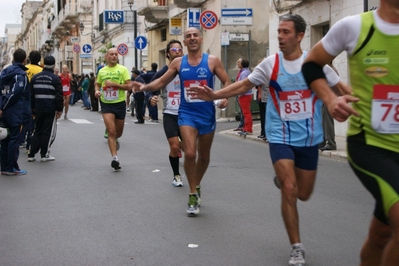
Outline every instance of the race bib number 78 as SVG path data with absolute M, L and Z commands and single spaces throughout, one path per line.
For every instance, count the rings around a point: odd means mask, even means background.
M 372 127 L 376 132 L 386 134 L 394 134 L 399 133 L 399 85 L 384 85 L 380 84 L 378 85 L 374 85 L 372 104 L 372 113 L 371 117 L 372 123 Z

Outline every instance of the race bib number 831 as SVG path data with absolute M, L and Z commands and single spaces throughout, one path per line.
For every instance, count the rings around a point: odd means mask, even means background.
M 312 109 L 311 90 L 302 90 L 300 91 L 290 91 L 280 92 L 279 96 L 280 100 L 280 115 L 282 120 L 286 121 L 290 121 L 307 119 L 312 117 Z

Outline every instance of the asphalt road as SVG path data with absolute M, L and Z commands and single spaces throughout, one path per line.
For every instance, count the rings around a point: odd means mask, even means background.
M 211 162 L 202 184 L 202 204 L 200 216 L 193 218 L 187 217 L 185 212 L 188 198 L 188 187 L 176 188 L 171 185 L 172 175 L 168 159 L 168 147 L 161 123 L 138 125 L 133 123 L 134 119 L 128 115 L 119 153 L 122 168 L 120 172 L 114 172 L 110 166 L 111 158 L 106 141 L 103 137 L 104 127 L 100 114 L 83 110 L 79 104 L 71 108 L 68 121 L 60 120 L 58 124 L 58 134 L 51 153 L 57 160 L 53 162 L 27 162 L 26 154 L 21 154 L 19 162 L 22 168 L 29 172 L 26 176 L 0 176 L 0 266 L 73 265 L 142 265 L 228 266 L 287 265 L 290 247 L 280 213 L 280 194 L 272 180 L 274 174 L 269 156 L 267 144 L 248 140 L 227 134 L 216 134 L 212 150 Z M 368 224 L 372 214 L 373 200 L 356 178 L 345 161 L 320 157 L 318 177 L 314 194 L 308 202 L 299 202 L 300 226 L 302 241 L 305 246 L 308 266 L 327 266 L 358 265 L 359 250 L 367 234 Z M 237 122 L 218 123 L 218 131 L 237 127 Z M 180 172 L 184 175 L 182 159 Z

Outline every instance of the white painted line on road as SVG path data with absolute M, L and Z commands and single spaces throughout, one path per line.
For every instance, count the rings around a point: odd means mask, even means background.
M 77 124 L 93 124 L 93 123 L 85 119 L 68 119 L 71 121 Z

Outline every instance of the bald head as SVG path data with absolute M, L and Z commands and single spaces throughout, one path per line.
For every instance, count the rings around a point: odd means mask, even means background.
M 118 62 L 118 55 L 117 48 L 113 48 L 115 47 L 108 49 L 107 54 L 106 52 L 105 57 L 107 64 L 107 65 L 111 67 L 116 65 Z
M 202 37 L 201 34 L 201 33 L 198 29 L 194 27 L 189 27 L 191 28 L 186 29 L 184 36 L 187 36 L 185 35 L 195 33 L 199 36 Z

